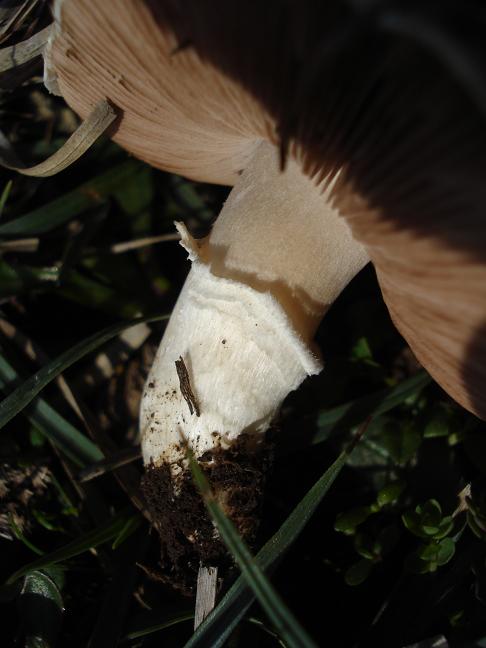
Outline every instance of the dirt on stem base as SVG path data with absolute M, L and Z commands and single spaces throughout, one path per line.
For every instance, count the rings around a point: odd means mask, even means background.
M 147 468 L 141 484 L 154 525 L 160 537 L 161 546 L 160 577 L 188 595 L 193 594 L 200 564 L 218 566 L 220 575 L 224 576 L 233 563 L 210 517 L 200 494 L 194 484 L 190 470 L 186 468 L 174 481 L 169 463 L 155 467 L 152 463 Z M 254 541 L 258 528 L 266 473 L 271 462 L 274 446 L 266 440 L 256 443 L 254 437 L 243 434 L 228 448 L 217 447 L 203 454 L 198 461 L 218 502 L 227 516 L 232 520 L 241 536 L 251 545 Z

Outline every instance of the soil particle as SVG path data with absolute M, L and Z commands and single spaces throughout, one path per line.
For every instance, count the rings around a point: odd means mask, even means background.
M 218 566 L 222 575 L 232 566 L 232 561 L 217 533 L 199 493 L 195 487 L 190 472 L 186 469 L 174 485 L 169 464 L 156 467 L 150 464 L 142 480 L 142 489 L 161 542 L 161 559 L 159 565 L 162 571 L 161 578 L 187 594 L 193 593 L 200 563 Z M 239 532 L 250 545 L 254 542 L 258 526 L 264 486 L 265 474 L 271 461 L 272 447 L 268 442 L 255 443 L 254 437 L 243 434 L 233 445 L 226 449 L 218 447 L 207 452 L 199 458 L 199 462 L 220 505 L 236 526 Z

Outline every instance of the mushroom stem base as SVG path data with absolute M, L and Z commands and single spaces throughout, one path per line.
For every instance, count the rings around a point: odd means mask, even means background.
M 161 541 L 161 559 L 159 564 L 164 579 L 188 594 L 193 592 L 200 564 L 205 565 L 217 565 L 223 573 L 233 564 L 208 513 L 202 498 L 194 484 L 190 470 L 181 463 L 182 471 L 174 481 L 174 467 L 167 462 L 159 465 L 149 464 L 142 480 L 142 488 L 153 522 Z M 258 527 L 266 472 L 272 459 L 272 445 L 266 440 L 256 441 L 254 436 L 243 434 L 228 448 L 219 447 L 208 451 L 198 458 L 198 462 L 208 481 L 219 505 L 235 525 L 241 536 L 250 544 L 254 541 Z

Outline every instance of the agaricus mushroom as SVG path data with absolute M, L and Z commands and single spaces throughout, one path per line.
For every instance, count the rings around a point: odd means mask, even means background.
M 146 387 L 141 414 L 142 447 L 146 466 L 145 489 L 166 550 L 175 564 L 194 554 L 212 560 L 219 551 L 211 523 L 201 518 L 201 507 L 190 484 L 182 441 L 184 437 L 207 472 L 221 503 L 245 535 L 253 533 L 264 458 L 261 451 L 264 433 L 286 395 L 322 366 L 311 341 L 317 325 L 334 299 L 371 256 L 392 316 L 413 350 L 442 386 L 469 410 L 486 417 L 484 396 L 486 344 L 485 183 L 486 157 L 484 107 L 459 65 L 451 75 L 435 22 L 396 10 L 361 9 L 341 3 L 279 2 L 194 1 L 68 0 L 56 3 L 57 26 L 46 58 L 50 87 L 57 87 L 68 103 L 84 118 L 101 98 L 108 98 L 122 113 L 114 139 L 137 156 L 158 167 L 200 180 L 235 186 L 208 238 L 195 242 L 180 224 L 178 228 L 193 265 L 166 331 Z M 443 30 L 464 20 L 468 10 L 447 6 L 439 24 Z M 481 46 L 472 33 L 468 46 L 475 56 Z

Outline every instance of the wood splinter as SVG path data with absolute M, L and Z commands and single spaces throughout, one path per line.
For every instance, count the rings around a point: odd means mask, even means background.
M 215 605 L 218 576 L 218 568 L 214 566 L 207 566 L 200 565 L 198 574 L 197 583 L 194 624 L 195 631 L 213 609 Z

